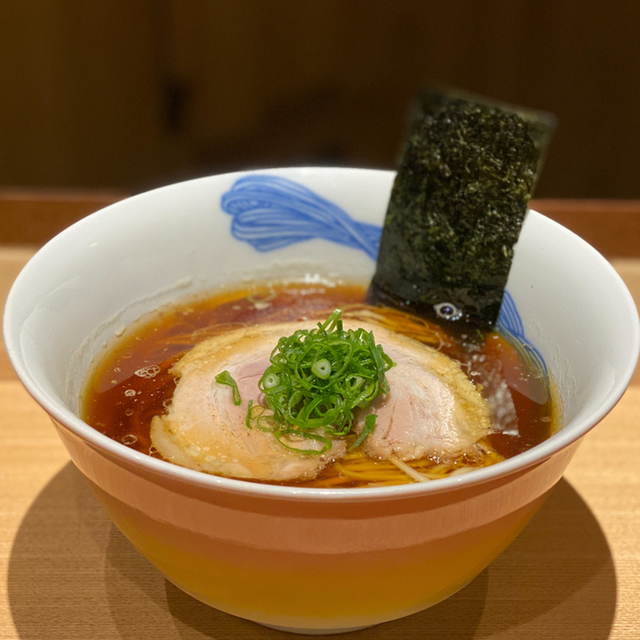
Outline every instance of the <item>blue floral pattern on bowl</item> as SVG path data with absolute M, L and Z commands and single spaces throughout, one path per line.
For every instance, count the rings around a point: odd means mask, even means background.
M 337 243 L 362 251 L 375 261 L 378 253 L 382 228 L 376 225 L 355 221 L 341 208 L 295 181 L 273 175 L 249 174 L 237 180 L 221 199 L 221 209 L 232 216 L 231 233 L 237 240 L 248 242 L 257 250 L 263 252 L 275 250 L 295 243 L 318 238 Z M 506 290 L 497 323 L 498 329 L 523 357 L 547 375 L 547 367 L 540 353 L 526 338 L 522 321 L 512 297 Z

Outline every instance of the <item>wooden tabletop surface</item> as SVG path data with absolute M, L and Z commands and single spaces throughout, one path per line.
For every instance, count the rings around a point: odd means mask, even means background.
M 108 520 L 57 438 L 48 418 L 23 389 L 0 346 L 0 619 L 0 639 L 69 640 L 113 639 L 190 640 L 212 638 L 219 640 L 268 639 L 292 637 L 216 611 L 180 592 L 143 559 Z M 640 380 L 637 375 L 617 407 L 587 436 L 566 474 L 532 522 L 514 543 L 470 585 L 440 605 L 410 617 L 344 636 L 353 639 L 523 640 L 640 640 Z M 61 227 L 115 198 L 108 194 L 41 194 L 0 192 L 0 302 L 3 306 L 8 288 L 37 245 Z M 535 208 L 554 217 L 582 235 L 603 252 L 626 281 L 637 302 L 640 297 L 640 202 L 551 201 L 535 202 Z M 31 239 L 34 246 L 22 246 Z

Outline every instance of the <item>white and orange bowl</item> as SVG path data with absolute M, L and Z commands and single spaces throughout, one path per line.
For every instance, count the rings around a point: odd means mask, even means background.
M 359 628 L 405 616 L 436 604 L 466 585 L 517 537 L 559 479 L 584 435 L 612 409 L 630 381 L 639 353 L 639 325 L 635 305 L 623 282 L 604 258 L 577 236 L 535 211 L 529 212 L 517 247 L 499 325 L 514 341 L 543 362 L 561 396 L 563 428 L 547 441 L 511 459 L 471 473 L 427 483 L 360 489 L 321 489 L 263 485 L 198 473 L 136 452 L 94 430 L 79 418 L 80 393 L 91 360 L 126 324 L 161 305 L 193 293 L 261 277 L 369 279 L 373 272 L 380 231 L 394 177 L 393 172 L 340 168 L 297 168 L 219 175 L 168 186 L 127 199 L 91 215 L 58 235 L 38 252 L 15 281 L 6 305 L 4 331 L 9 356 L 27 390 L 51 417 L 64 445 L 119 529 L 171 582 L 201 601 L 226 612 L 280 629 L 317 634 Z

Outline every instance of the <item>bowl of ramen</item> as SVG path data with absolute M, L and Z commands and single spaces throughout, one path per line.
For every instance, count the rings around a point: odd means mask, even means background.
M 371 306 L 366 301 L 394 172 L 342 168 L 297 168 L 219 175 L 165 187 L 119 202 L 75 224 L 41 248 L 17 279 L 7 302 L 4 331 L 12 363 L 28 391 L 50 416 L 71 457 L 118 528 L 172 583 L 201 601 L 226 612 L 276 628 L 309 633 L 326 633 L 360 628 L 405 616 L 434 605 L 464 587 L 516 538 L 560 478 L 584 435 L 610 411 L 626 389 L 638 357 L 638 318 L 632 298 L 611 265 L 581 239 L 536 211 L 528 212 L 518 245 L 495 329 L 453 331 L 400 309 Z M 349 367 L 337 363 L 337 353 L 348 354 Z M 311 404 L 299 404 L 311 392 Z

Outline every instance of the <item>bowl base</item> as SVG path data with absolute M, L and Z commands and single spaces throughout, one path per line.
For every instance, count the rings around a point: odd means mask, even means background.
M 261 623 L 256 623 L 265 627 L 282 632 L 306 635 L 314 635 L 318 636 L 323 635 L 331 635 L 358 631 L 376 626 L 375 624 L 371 625 L 358 626 L 345 628 L 322 629 L 306 628 L 300 628 L 280 626 Z

